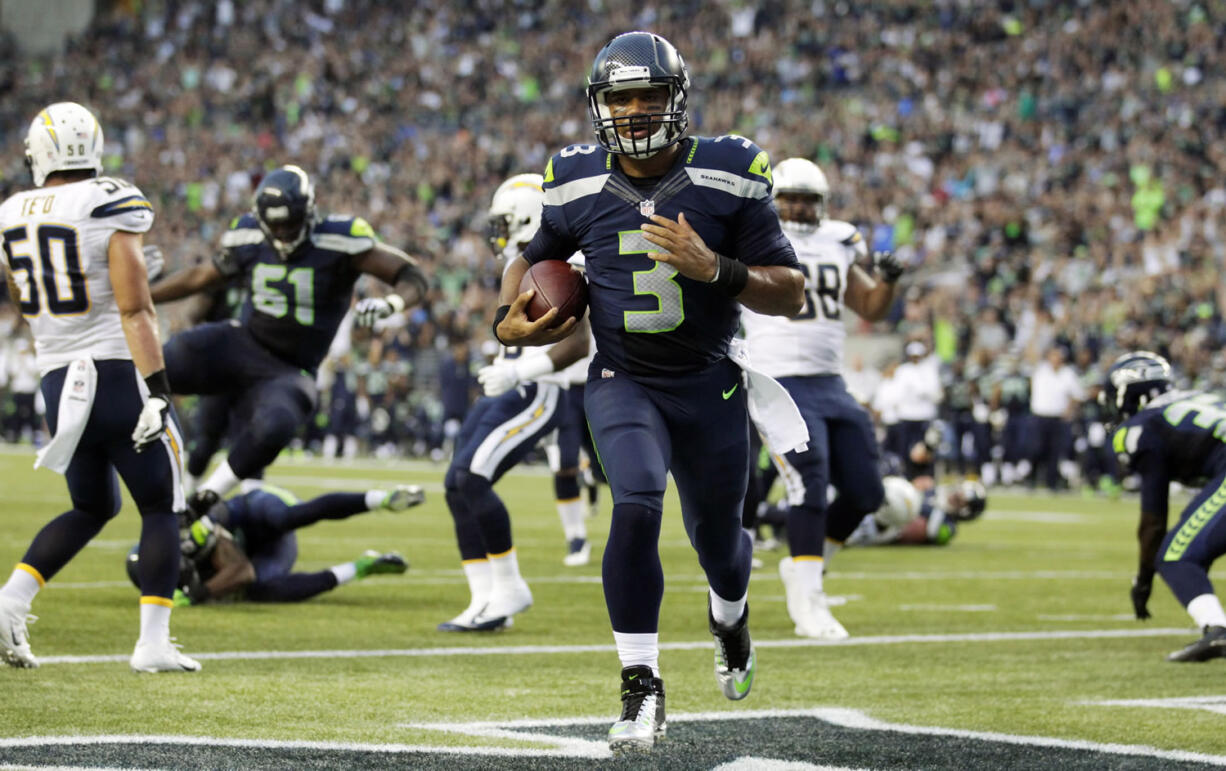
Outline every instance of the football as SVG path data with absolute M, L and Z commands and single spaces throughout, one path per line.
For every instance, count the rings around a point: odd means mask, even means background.
M 544 260 L 531 266 L 521 279 L 519 290 L 521 294 L 533 288 L 537 291 L 524 310 L 530 321 L 536 321 L 551 308 L 557 308 L 558 312 L 554 326 L 560 325 L 570 318 L 581 319 L 585 313 L 588 300 L 586 280 L 581 272 L 562 260 Z

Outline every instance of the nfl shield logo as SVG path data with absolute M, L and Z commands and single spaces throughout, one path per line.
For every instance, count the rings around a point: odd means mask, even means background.
M 654 200 L 642 200 L 639 205 L 640 214 L 645 217 L 650 217 L 654 215 L 655 211 Z
M 602 379 L 606 379 L 613 378 L 615 375 L 614 371 L 606 368 L 602 368 L 601 375 Z

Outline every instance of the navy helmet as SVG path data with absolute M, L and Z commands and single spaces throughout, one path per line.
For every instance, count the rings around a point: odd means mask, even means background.
M 305 171 L 295 165 L 287 165 L 276 169 L 265 176 L 255 192 L 254 201 L 255 214 L 261 229 L 282 260 L 287 260 L 309 239 L 311 227 L 315 218 L 315 200 L 314 187 Z
M 1153 398 L 1170 390 L 1173 386 L 1171 365 L 1163 356 L 1147 351 L 1135 351 L 1118 356 L 1108 371 L 1099 398 L 1100 402 L 1114 420 L 1125 420 L 1139 412 Z
M 587 91 L 590 115 L 598 142 L 609 152 L 639 159 L 651 157 L 662 149 L 678 142 L 685 136 L 689 121 L 686 106 L 690 81 L 687 67 L 675 47 L 661 36 L 648 32 L 636 31 L 618 35 L 596 55 L 589 75 Z M 607 101 L 610 94 L 618 91 L 665 87 L 669 94 L 663 110 L 642 115 L 613 117 Z M 641 137 L 619 133 L 618 129 L 628 130 L 633 126 L 647 134 Z

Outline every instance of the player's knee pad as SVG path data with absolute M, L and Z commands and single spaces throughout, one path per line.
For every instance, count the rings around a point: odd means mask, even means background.
M 492 493 L 492 483 L 485 477 L 464 469 L 457 469 L 455 475 L 456 489 L 463 498 L 470 503 L 478 501 Z

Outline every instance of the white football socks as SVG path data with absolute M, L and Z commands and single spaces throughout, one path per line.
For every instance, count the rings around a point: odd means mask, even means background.
M 557 511 L 563 527 L 565 538 L 568 542 L 577 538 L 586 540 L 587 536 L 586 523 L 586 506 L 582 497 L 564 501 L 556 501 Z
M 742 618 L 747 602 L 747 593 L 737 600 L 731 601 L 726 600 L 717 595 L 713 588 L 708 590 L 711 603 L 711 614 L 717 624 L 722 627 L 728 628 L 733 626 Z
M 8 580 L 0 590 L 0 595 L 11 598 L 21 603 L 28 608 L 42 586 L 44 581 L 34 568 L 22 563 L 16 567 Z
M 1216 595 L 1211 593 L 1207 593 L 1198 596 L 1189 602 L 1187 606 L 1187 611 L 1192 618 L 1198 628 L 1203 629 L 1208 626 L 1221 626 L 1226 627 L 1226 613 Z
M 140 602 L 140 635 L 138 641 L 147 643 L 169 640 L 169 624 L 171 613 L 170 601 L 159 597 L 141 597 Z
M 661 676 L 658 664 L 659 652 L 658 633 L 622 633 L 614 631 L 613 634 L 620 661 L 623 668 L 634 666 L 649 666 L 656 677 Z

